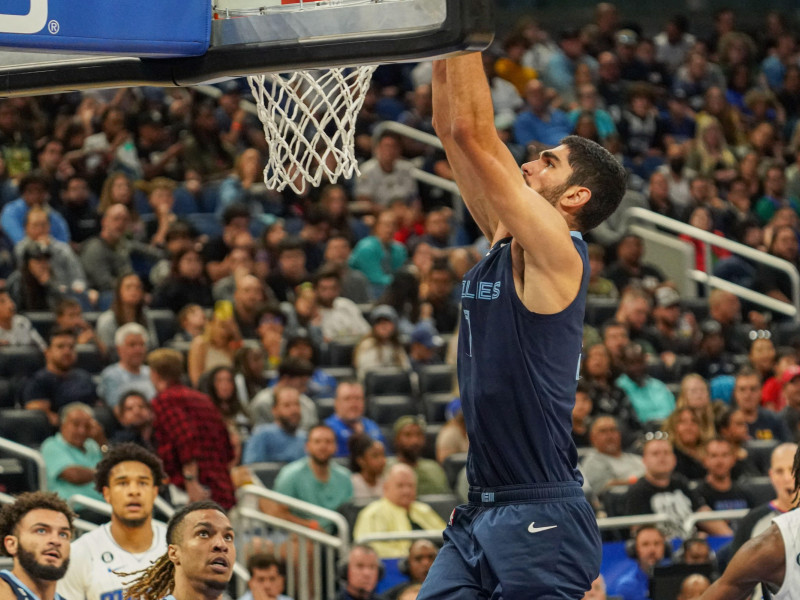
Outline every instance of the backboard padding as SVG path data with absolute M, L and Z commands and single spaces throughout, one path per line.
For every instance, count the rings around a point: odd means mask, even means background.
M 406 0 L 402 1 L 338 7 L 334 9 L 285 12 L 212 21 L 211 42 L 208 53 L 197 57 L 162 59 L 0 52 L 0 96 L 18 96 L 91 88 L 149 85 L 164 86 L 184 86 L 263 72 L 279 72 L 300 69 L 420 60 L 468 51 L 482 50 L 491 42 L 493 35 L 493 2 L 489 0 Z

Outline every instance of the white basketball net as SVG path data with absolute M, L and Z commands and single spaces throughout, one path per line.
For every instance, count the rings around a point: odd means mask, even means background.
M 267 165 L 264 171 L 264 180 L 268 188 L 281 191 L 288 185 L 298 194 L 304 193 L 307 183 L 317 187 L 324 177 L 335 183 L 340 175 L 349 178 L 359 173 L 354 151 L 356 119 L 370 84 L 371 75 L 377 66 L 370 65 L 350 68 L 332 68 L 327 70 L 297 71 L 284 75 L 271 73 L 247 77 L 257 105 L 258 116 L 263 126 L 269 153 Z

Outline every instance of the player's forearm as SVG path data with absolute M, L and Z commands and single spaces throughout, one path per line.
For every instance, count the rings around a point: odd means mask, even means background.
M 480 52 L 447 59 L 447 83 L 451 133 L 458 143 L 468 139 L 485 140 L 495 140 L 497 136 L 494 120 L 494 110 L 487 78 L 484 72 Z

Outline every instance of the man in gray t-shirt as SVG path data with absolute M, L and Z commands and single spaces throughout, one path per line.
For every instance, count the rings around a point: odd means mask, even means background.
M 593 449 L 581 463 L 581 469 L 593 492 L 599 495 L 614 485 L 625 485 L 633 483 L 644 474 L 645 470 L 641 457 L 634 454 L 623 452 L 621 446 L 621 435 L 615 418 L 611 416 L 600 416 L 594 420 L 590 428 L 590 441 Z

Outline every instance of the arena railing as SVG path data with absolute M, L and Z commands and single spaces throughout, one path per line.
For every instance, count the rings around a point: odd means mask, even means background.
M 287 593 L 290 597 L 322 599 L 324 590 L 330 595 L 335 588 L 337 577 L 336 568 L 340 558 L 346 555 L 350 541 L 350 530 L 347 520 L 341 514 L 292 497 L 275 492 L 263 486 L 251 484 L 237 489 L 238 506 L 231 512 L 237 532 L 258 536 L 263 534 L 268 539 L 277 533 L 281 540 L 291 541 L 286 554 L 286 567 Z M 318 531 L 262 512 L 249 504 L 257 504 L 259 497 L 286 505 L 295 510 L 333 522 L 337 531 L 336 535 Z M 252 526 L 253 522 L 267 526 L 269 531 L 263 532 Z
M 730 292 L 745 300 L 789 317 L 796 323 L 800 323 L 800 274 L 795 266 L 788 261 L 731 240 L 664 216 L 641 207 L 633 207 L 626 210 L 622 219 L 622 229 L 631 231 L 644 238 L 660 233 L 633 224 L 634 221 L 642 221 L 679 235 L 682 234 L 705 243 L 704 252 L 704 270 L 690 268 L 687 274 L 690 279 L 704 286 L 709 290 L 715 288 Z M 713 275 L 708 271 L 713 265 L 711 246 L 718 247 L 756 263 L 785 273 L 789 278 L 791 286 L 791 304 L 782 302 L 769 296 Z
M 26 446 L 5 438 L 0 437 L 0 449 L 6 453 L 32 461 L 36 467 L 36 477 L 39 491 L 47 491 L 47 483 L 45 463 L 44 459 L 41 453 Z

